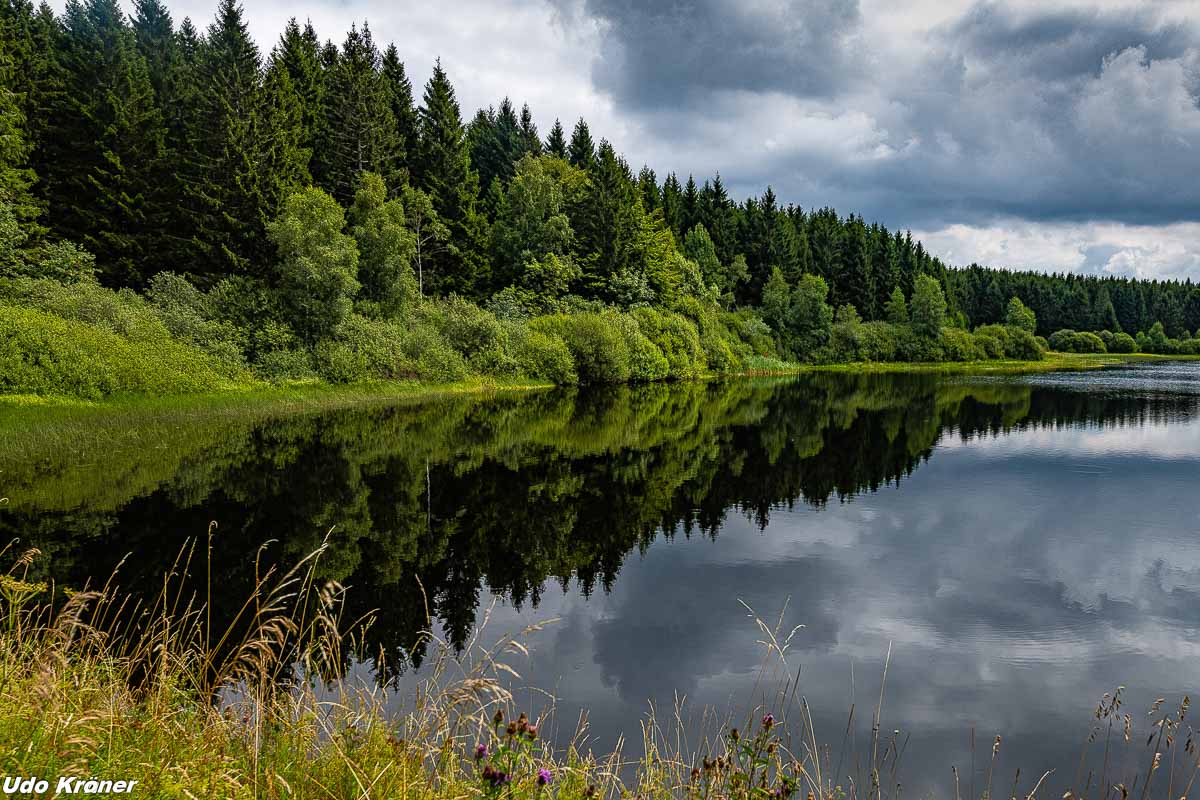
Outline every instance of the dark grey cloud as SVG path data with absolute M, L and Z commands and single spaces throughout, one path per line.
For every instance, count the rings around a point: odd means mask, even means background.
M 858 0 L 792 0 L 780 3 L 733 3 L 716 0 L 671 0 L 657 4 L 630 0 L 586 0 L 585 12 L 603 24 L 602 49 L 593 71 L 594 80 L 631 110 L 678 105 L 703 106 L 709 93 L 715 90 L 775 91 L 800 96 L 832 97 L 862 70 L 853 42 L 861 17 Z

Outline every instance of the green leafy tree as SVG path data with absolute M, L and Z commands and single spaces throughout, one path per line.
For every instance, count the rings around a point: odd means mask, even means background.
M 1030 333 L 1036 333 L 1037 321 L 1035 313 L 1023 304 L 1020 299 L 1014 296 L 1010 300 L 1006 308 L 1005 321 L 1006 325 L 1024 330 Z
M 945 323 L 946 313 L 946 300 L 941 286 L 936 279 L 927 275 L 918 275 L 915 281 L 910 311 L 912 329 L 920 336 L 931 339 L 938 337 Z
M 291 324 L 304 340 L 310 344 L 329 336 L 352 311 L 352 299 L 360 287 L 357 279 L 359 258 L 355 239 L 343 232 L 345 222 L 343 210 L 332 197 L 318 188 L 310 187 L 290 195 L 284 202 L 279 217 L 268 225 L 268 236 L 278 251 L 277 279 L 281 299 L 288 310 Z
M 515 283 L 526 269 L 527 261 L 544 261 L 547 255 L 565 256 L 571 251 L 575 238 L 566 209 L 568 196 L 580 191 L 586 179 L 581 172 L 559 160 L 526 155 L 517 163 L 513 177 L 504 193 L 492 232 L 492 240 L 495 256 L 497 289 Z
M 394 317 L 413 305 L 419 293 L 413 264 L 416 254 L 416 235 L 408 226 L 402 201 L 388 198 L 387 188 L 382 178 L 374 173 L 363 173 L 359 178 L 354 203 L 349 212 L 350 232 L 356 242 L 359 255 L 358 280 L 362 287 L 360 297 L 385 316 Z
M 907 325 L 909 322 L 909 316 L 908 307 L 903 292 L 898 285 L 892 291 L 890 296 L 884 309 L 884 318 L 890 323 L 898 325 Z
M 414 187 L 406 185 L 403 189 L 401 198 L 405 215 L 405 223 L 412 234 L 415 251 L 414 261 L 417 277 L 418 294 L 423 296 L 425 292 L 427 264 L 431 270 L 438 262 L 437 257 L 445 250 L 453 246 L 450 242 L 451 232 L 438 215 L 431 199 L 426 193 Z

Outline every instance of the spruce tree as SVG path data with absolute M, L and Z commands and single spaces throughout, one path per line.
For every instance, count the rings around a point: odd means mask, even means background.
M 478 176 L 471 167 L 465 133 L 455 92 L 439 60 L 424 90 L 422 106 L 419 110 L 420 124 L 418 156 L 413 165 L 413 178 L 418 187 L 429 194 L 438 217 L 450 231 L 450 246 L 433 253 L 426 261 L 424 283 L 435 293 L 457 292 L 469 295 L 486 293 L 488 280 L 485 248 L 487 223 L 476 210 L 478 194 Z
M 145 60 L 137 51 L 135 38 L 116 0 L 89 0 L 84 4 L 72 1 L 66 9 L 63 59 L 68 89 L 62 96 L 60 125 L 55 132 L 48 170 L 49 221 L 58 236 L 78 242 L 95 255 L 103 280 L 110 285 L 140 286 L 160 267 L 162 223 L 152 215 L 151 196 L 161 184 L 160 171 L 164 154 L 164 130 Z
M 541 155 L 542 147 L 537 128 L 532 117 L 532 113 L 527 103 L 523 104 L 520 116 L 521 155 L 529 154 L 535 156 Z
M 37 217 L 40 210 L 31 192 L 36 177 L 29 165 L 30 147 L 26 138 L 26 122 L 20 98 L 10 88 L 13 83 L 13 64 L 6 52 L 0 50 L 0 203 L 7 204 L 17 223 L 27 222 Z
M 389 44 L 382 59 L 382 71 L 383 79 L 390 93 L 392 113 L 403 152 L 401 162 L 405 172 L 405 180 L 411 171 L 411 161 L 418 145 L 419 118 L 414 102 L 411 82 L 407 76 L 405 67 L 394 44 Z M 400 191 L 400 185 L 389 186 L 389 191 L 396 197 Z
M 835 308 L 845 304 L 855 305 L 863 319 L 875 319 L 875 280 L 867 238 L 866 228 L 861 219 L 852 218 L 848 222 L 846 230 L 841 240 L 838 257 L 839 280 L 835 294 Z
M 580 117 L 573 131 L 567 150 L 567 158 L 572 166 L 589 171 L 595 169 L 597 161 L 595 147 L 586 121 Z
M 638 174 L 638 185 L 642 200 L 644 210 L 649 213 L 661 207 L 661 197 L 655 172 L 648 166 L 644 165 Z
M 548 154 L 558 158 L 566 159 L 568 156 L 568 150 L 563 127 L 560 120 L 556 118 L 550 133 L 547 138 L 545 145 L 545 149 Z
M 381 72 L 380 56 L 374 44 L 369 27 L 365 23 L 361 29 L 352 26 L 343 44 L 329 81 L 326 97 L 326 122 L 319 146 L 326 150 L 328 172 L 323 176 L 325 189 L 347 206 L 353 197 L 359 175 L 366 171 L 381 175 L 386 185 L 397 185 L 401 182 L 402 156 L 400 139 L 392 105 L 392 93 Z
M 285 132 L 270 129 L 293 116 L 275 111 L 264 88 L 259 51 L 248 32 L 237 0 L 222 0 L 196 59 L 197 90 L 189 121 L 188 151 L 181 155 L 179 167 L 194 256 L 189 264 L 201 285 L 211 284 L 228 273 L 265 277 L 275 252 L 265 235 L 266 223 L 276 216 L 285 196 L 295 187 L 296 170 L 278 170 L 280 141 L 289 139 Z
M 325 79 L 321 61 L 320 42 L 310 22 L 301 28 L 295 18 L 291 18 L 287 23 L 279 41 L 271 55 L 269 70 L 281 69 L 285 71 L 296 98 L 300 115 L 299 124 L 299 141 L 302 148 L 308 151 L 310 157 L 315 154 L 319 142 L 322 138 L 325 122 Z M 320 183 L 326 183 L 326 177 L 323 173 L 320 177 Z
M 643 221 L 643 214 L 638 191 L 628 167 L 607 141 L 602 141 L 586 196 L 571 215 L 572 227 L 575 231 L 586 282 L 598 293 L 605 293 L 612 280 L 637 269 L 637 244 Z

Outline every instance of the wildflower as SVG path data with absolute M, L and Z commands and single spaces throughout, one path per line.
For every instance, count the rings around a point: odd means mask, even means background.
M 507 773 L 495 769 L 490 765 L 486 765 L 482 771 L 481 776 L 484 781 L 490 784 L 492 788 L 497 788 L 512 781 L 511 776 Z
M 731 740 L 736 743 L 740 740 L 740 736 L 739 732 L 737 728 L 732 728 L 729 735 Z
M 510 722 L 506 730 L 506 736 L 511 738 L 516 736 L 517 732 L 517 724 L 514 722 Z
M 546 786 L 552 783 L 553 777 L 550 771 L 544 768 L 538 770 L 537 779 L 537 786 Z
M 480 743 L 475 747 L 474 757 L 477 762 L 485 759 L 488 755 L 488 749 L 486 744 Z
M 691 780 L 693 783 L 699 780 L 701 776 L 701 770 L 697 767 L 693 767 L 691 771 Z
M 763 729 L 768 731 L 772 728 L 775 723 L 775 719 L 771 713 L 767 713 L 762 719 L 762 723 Z
M 525 730 L 525 732 L 529 740 L 535 740 L 537 736 L 537 727 L 534 725 L 528 725 Z
M 502 709 L 498 708 L 495 713 L 493 717 L 493 722 L 494 726 L 499 727 L 503 722 L 504 717 Z

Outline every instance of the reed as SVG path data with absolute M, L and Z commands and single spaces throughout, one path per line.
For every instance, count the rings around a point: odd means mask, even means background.
M 288 571 L 256 561 L 254 587 L 229 625 L 214 630 L 211 619 L 213 536 L 209 536 L 186 546 L 163 578 L 158 595 L 142 603 L 121 592 L 116 574 L 104 584 L 73 591 L 29 579 L 39 551 L 0 551 L 13 565 L 0 581 L 0 772 L 7 776 L 73 776 L 135 781 L 139 796 L 195 798 L 592 798 L 641 797 L 879 800 L 901 798 L 906 738 L 884 734 L 886 667 L 872 718 L 872 734 L 861 750 L 851 735 L 856 709 L 850 708 L 845 731 L 818 731 L 791 650 L 798 629 L 745 608 L 761 636 L 762 656 L 754 689 L 738 711 L 704 710 L 698 726 L 691 724 L 683 697 L 667 715 L 653 708 L 640 723 L 641 747 L 592 751 L 586 717 L 579 719 L 567 745 L 554 748 L 546 731 L 556 723 L 552 696 L 541 719 L 519 708 L 512 688 L 530 654 L 528 640 L 552 619 L 486 644 L 488 612 L 462 655 L 430 631 L 420 635 L 433 663 L 406 697 L 348 671 L 374 618 L 344 619 L 345 587 L 318 578 L 325 544 Z M 1118 689 L 1101 700 L 1065 798 L 1187 797 L 1200 769 L 1200 757 L 1187 724 L 1188 698 L 1172 709 L 1155 702 L 1144 749 Z M 1045 797 L 1048 772 L 1023 785 L 1017 769 L 1009 798 Z M 1002 741 L 996 736 L 979 800 L 990 800 Z M 1115 764 L 1131 763 L 1131 754 L 1140 757 L 1132 775 L 1118 775 Z M 975 790 L 962 784 L 954 768 L 954 797 Z

